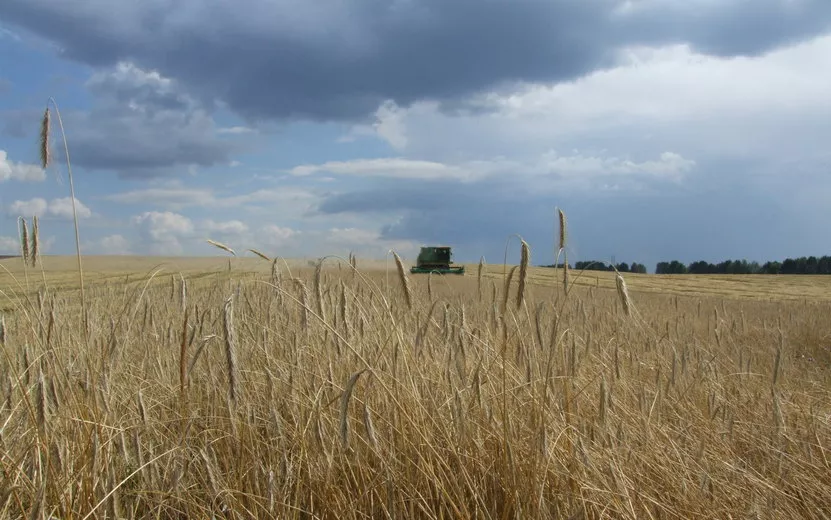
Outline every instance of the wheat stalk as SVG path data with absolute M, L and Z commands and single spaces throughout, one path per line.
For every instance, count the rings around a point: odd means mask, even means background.
M 237 366 L 236 345 L 233 322 L 233 297 L 230 297 L 225 300 L 223 317 L 224 337 L 226 358 L 229 387 L 229 395 L 232 403 L 236 404 L 238 395 L 237 382 Z
M 509 272 L 506 279 L 504 289 L 501 311 L 503 315 L 507 309 L 507 304 L 509 297 L 509 293 L 512 280 L 514 274 L 517 269 L 517 266 L 513 266 Z
M 181 334 L 180 349 L 179 366 L 180 388 L 180 392 L 184 395 L 185 388 L 187 385 L 187 368 L 188 326 L 188 310 L 186 307 L 185 309 Z
M 89 340 L 89 319 L 85 291 L 77 211 L 77 201 L 74 188 L 74 178 L 72 172 L 68 143 L 59 108 L 54 98 L 50 97 L 47 101 L 47 106 L 41 121 L 40 142 L 41 164 L 44 169 L 48 168 L 51 162 L 50 142 L 51 116 L 49 107 L 50 103 L 55 107 L 64 147 L 69 180 L 72 205 L 78 269 L 85 338 Z
M 41 368 L 39 367 L 38 372 L 37 387 L 37 391 L 36 395 L 37 399 L 37 422 L 39 429 L 44 433 L 46 429 L 47 419 L 47 411 L 46 394 L 44 376 Z
M 323 259 L 320 259 L 316 267 L 314 275 L 314 283 L 313 283 L 315 294 L 314 293 L 317 308 L 317 312 L 324 324 L 326 320 L 326 315 L 324 310 L 322 286 L 322 275 Z

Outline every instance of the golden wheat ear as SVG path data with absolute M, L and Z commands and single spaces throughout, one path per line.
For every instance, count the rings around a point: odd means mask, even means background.
M 47 106 L 42 117 L 40 133 L 40 150 L 41 166 L 45 169 L 51 164 L 50 141 L 51 116 L 49 107 Z
M 21 253 L 24 263 L 24 264 L 28 264 L 30 260 L 29 235 L 27 223 L 25 218 L 21 217 L 19 219 L 21 227 L 20 243 L 21 245 Z
M 625 280 L 619 272 L 616 275 L 616 287 L 619 299 L 626 315 L 630 316 L 632 312 L 632 303 Z
M 209 239 L 206 240 L 207 243 L 225 251 L 228 252 L 234 256 L 236 256 L 236 254 L 234 250 L 228 246 L 219 242 Z
M 258 256 L 264 260 L 268 261 L 272 261 L 271 260 L 268 256 L 261 252 L 257 250 L 253 249 L 248 249 L 248 251 L 253 253 Z
M 402 261 L 397 253 L 393 251 L 393 254 L 399 278 L 401 282 L 404 294 L 405 299 L 408 309 L 412 309 L 412 298 L 411 289 L 408 278 L 405 271 Z
M 521 308 L 524 299 L 528 266 L 530 261 L 530 247 L 524 239 L 521 242 L 521 260 L 519 270 L 518 291 L 517 289 L 516 303 L 517 309 Z
M 33 227 L 31 241 L 31 257 L 32 267 L 36 267 L 39 259 L 40 254 L 39 249 L 39 222 L 38 217 L 36 214 L 33 218 Z

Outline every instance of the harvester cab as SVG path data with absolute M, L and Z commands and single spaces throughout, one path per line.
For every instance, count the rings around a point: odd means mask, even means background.
M 451 247 L 443 246 L 423 246 L 417 258 L 416 266 L 411 267 L 411 273 L 425 273 L 454 274 L 464 274 L 466 268 L 462 265 L 453 265 L 452 258 L 452 251 Z

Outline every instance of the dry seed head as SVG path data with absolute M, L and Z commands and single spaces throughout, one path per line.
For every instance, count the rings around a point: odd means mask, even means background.
M 399 278 L 401 281 L 404 293 L 405 299 L 408 309 L 412 309 L 412 300 L 411 291 L 408 278 L 407 278 L 402 261 L 396 252 L 392 252 L 396 263 Z
M 228 246 L 226 245 L 210 239 L 205 240 L 207 243 L 232 254 L 232 255 L 236 256 L 236 254 L 234 250 Z
M 260 257 L 261 258 L 267 261 L 271 261 L 271 259 L 266 255 L 265 254 L 254 249 L 248 249 L 248 251 L 253 253 Z
M 364 369 L 353 374 L 348 381 L 340 402 L 340 434 L 344 447 L 348 447 L 348 407 L 354 387 L 359 377 L 366 369 Z
M 39 220 L 36 214 L 33 218 L 33 228 L 31 240 L 32 245 L 31 248 L 31 255 L 32 267 L 36 267 L 39 257 Z
M 21 217 L 19 219 L 21 223 L 21 233 L 20 237 L 21 243 L 21 252 L 23 259 L 24 263 L 28 264 L 30 259 L 29 242 L 29 238 L 28 227 L 25 218 Z
M 40 139 L 40 145 L 41 165 L 44 169 L 48 167 L 51 162 L 50 143 L 50 130 L 51 124 L 50 109 L 47 107 L 44 112 L 41 124 Z
M 373 447 L 377 449 L 378 445 L 377 437 L 375 431 L 370 412 L 366 404 L 367 403 L 363 403 L 363 419 L 364 427 L 366 431 L 368 437 Z
M 524 298 L 525 289 L 526 285 L 527 271 L 530 259 L 530 249 L 527 243 L 522 239 L 521 246 L 521 258 L 519 270 L 519 274 L 518 287 L 516 301 L 517 309 L 521 308 Z
M 485 259 L 483 255 L 480 259 L 478 266 L 477 278 L 479 299 L 481 299 L 482 295 L 482 283 L 483 275 L 485 264 Z
M 631 314 L 631 310 L 632 304 L 625 281 L 619 272 L 616 277 L 616 284 L 618 295 L 625 312 L 627 316 Z
M 565 213 L 560 209 L 558 209 L 559 225 L 559 230 L 560 234 L 559 239 L 559 249 L 562 250 L 566 247 L 567 237 L 567 225 Z
M 277 263 L 278 260 L 276 258 L 272 261 L 271 272 L 272 283 L 276 285 L 279 280 L 280 275 L 280 271 L 278 266 Z
M 501 312 L 504 314 L 507 308 L 507 305 L 512 279 L 516 270 L 517 270 L 517 266 L 513 266 L 509 272 L 505 283 L 503 297 Z

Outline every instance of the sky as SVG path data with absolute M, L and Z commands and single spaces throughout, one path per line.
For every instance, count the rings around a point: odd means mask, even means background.
M 83 254 L 202 255 L 219 253 L 205 239 L 221 241 L 241 253 L 252 247 L 269 255 L 313 258 L 333 254 L 383 258 L 391 249 L 412 262 L 421 245 L 451 244 L 457 261 L 501 263 L 508 242 L 510 262 L 519 258 L 518 234 L 529 243 L 534 265 L 554 262 L 557 207 L 568 215 L 568 260 L 610 260 L 645 263 L 651 272 L 658 261 L 772 260 L 831 252 L 831 13 L 829 0 L 288 0 L 3 0 L 0 4 L 0 255 L 18 252 L 18 218 L 37 215 L 45 254 L 74 254 L 75 244 L 66 155 L 55 107 L 67 137 Z M 47 103 L 52 111 L 51 148 L 55 161 L 44 170 L 39 163 L 39 124 Z

